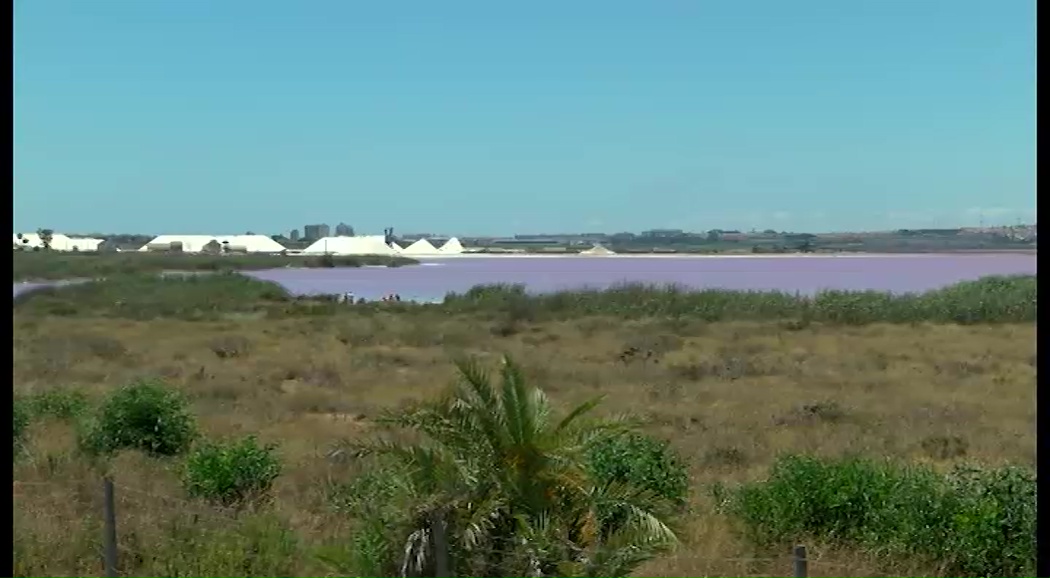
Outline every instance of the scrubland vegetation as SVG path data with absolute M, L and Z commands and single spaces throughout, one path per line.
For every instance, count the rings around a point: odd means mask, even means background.
M 297 256 L 258 254 L 219 254 L 213 255 L 146 252 L 81 253 L 49 251 L 13 251 L 13 281 L 61 280 L 85 278 L 92 279 L 138 273 L 157 273 L 169 271 L 192 272 L 237 271 L 259 270 L 286 267 L 321 268 L 375 266 L 399 266 L 417 263 L 411 259 L 401 257 L 375 256 Z
M 205 576 L 435 575 L 444 550 L 451 575 L 617 576 L 622 575 L 711 576 L 789 575 L 791 544 L 808 544 L 812 576 L 1032 576 L 1035 556 L 1035 278 L 989 278 L 922 295 L 892 297 L 876 293 L 825 293 L 815 297 L 639 287 L 530 297 L 517 287 L 481 287 L 437 305 L 386 303 L 351 305 L 288 296 L 279 287 L 231 274 L 178 278 L 110 274 L 108 280 L 32 293 L 16 300 L 14 328 L 15 576 L 100 575 L 101 476 L 112 475 L 117 487 L 121 571 L 128 575 Z M 445 545 L 434 542 L 434 528 L 444 529 Z

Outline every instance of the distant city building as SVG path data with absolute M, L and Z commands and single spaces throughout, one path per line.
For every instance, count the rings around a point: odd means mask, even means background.
M 340 224 L 336 226 L 335 232 L 335 236 L 352 237 L 355 235 L 353 227 L 344 223 L 340 223 Z
M 313 241 L 330 236 L 330 227 L 326 224 L 314 224 L 304 226 L 304 235 L 306 240 Z
M 653 230 L 643 231 L 640 236 L 647 238 L 668 238 L 684 236 L 685 232 L 680 229 L 655 229 Z
M 291 241 L 296 242 L 300 240 L 300 233 L 298 229 L 293 229 L 290 233 L 289 238 Z

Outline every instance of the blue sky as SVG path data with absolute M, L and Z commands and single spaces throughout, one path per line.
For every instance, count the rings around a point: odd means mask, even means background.
M 969 225 L 1035 219 L 1035 0 L 535 0 L 528 2 L 460 1 L 240 0 L 33 0 L 15 5 L 15 229 L 84 232 L 200 233 L 283 232 L 312 222 L 351 223 L 359 232 L 416 231 L 459 234 L 731 228 L 823 231 Z

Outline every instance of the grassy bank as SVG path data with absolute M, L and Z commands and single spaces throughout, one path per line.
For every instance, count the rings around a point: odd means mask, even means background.
M 526 382 L 542 387 L 560 414 L 601 394 L 598 417 L 631 414 L 650 438 L 669 441 L 689 476 L 664 475 L 658 460 L 638 461 L 638 469 L 661 487 L 688 488 L 685 506 L 675 506 L 678 547 L 638 568 L 635 575 L 699 576 L 790 575 L 789 543 L 809 545 L 811 576 L 952 576 L 1021 573 L 1029 562 L 1027 481 L 1035 466 L 1035 324 L 1027 318 L 1034 278 L 989 279 L 921 296 L 839 295 L 863 314 L 830 314 L 846 306 L 818 308 L 820 300 L 716 291 L 694 294 L 639 288 L 530 297 L 512 289 L 479 289 L 441 305 L 381 304 L 351 307 L 292 299 L 277 286 L 230 274 L 193 279 L 129 276 L 21 297 L 15 307 L 13 347 L 17 461 L 14 465 L 16 575 L 99 575 L 100 469 L 104 464 L 116 479 L 122 571 L 130 575 L 247 576 L 375 575 L 391 545 L 364 512 L 401 529 L 411 507 L 361 511 L 364 506 L 430 504 L 405 495 L 369 494 L 364 462 L 338 459 L 332 450 L 379 435 L 400 443 L 418 438 L 381 429 L 384 412 L 410 410 L 441 395 L 458 374 L 450 360 L 472 355 L 494 370 L 505 353 L 520 362 Z M 147 398 L 168 409 L 166 424 L 191 416 L 197 436 L 183 455 L 165 457 L 134 449 L 120 450 L 102 462 L 86 449 L 114 447 L 113 438 L 95 438 L 101 423 L 124 423 L 120 409 L 135 406 L 117 394 L 126 384 L 160 383 L 177 392 L 186 414 L 168 397 Z M 270 500 L 236 511 L 220 499 L 236 478 L 223 475 L 239 462 L 271 482 Z M 594 459 L 618 473 L 625 449 L 596 451 Z M 401 490 L 385 477 L 370 492 Z M 1008 521 L 1009 536 L 987 532 Z M 980 316 L 958 317 L 975 304 Z M 978 474 L 956 468 L 979 464 Z M 253 434 L 258 444 L 235 443 Z
M 569 291 L 538 295 L 527 295 L 523 286 L 501 285 L 476 287 L 463 294 L 449 294 L 445 300 L 446 307 L 453 311 L 507 311 L 510 316 L 526 320 L 537 318 L 567 318 L 594 315 L 607 315 L 622 318 L 668 317 L 691 318 L 707 321 L 796 319 L 803 323 L 814 321 L 848 324 L 933 322 L 954 323 L 1035 322 L 1037 289 L 1036 276 L 991 276 L 924 293 L 896 295 L 875 291 L 823 291 L 812 297 L 779 292 L 712 290 L 693 291 L 672 287 L 629 285 L 607 290 Z
M 166 271 L 240 271 L 292 267 L 317 268 L 376 266 L 399 266 L 417 263 L 411 259 L 400 257 L 378 256 L 294 256 L 241 254 L 235 255 L 201 255 L 193 254 L 124 252 L 120 253 L 71 253 L 51 251 L 14 251 L 13 256 L 13 281 L 58 280 L 84 278 L 98 278 L 124 274 L 161 272 Z
M 276 306 L 282 307 L 293 300 L 281 286 L 235 273 L 224 272 L 211 275 L 162 276 L 154 274 L 131 274 L 115 275 L 103 280 L 38 289 L 18 295 L 14 300 L 15 314 L 36 317 L 59 316 L 102 316 L 135 319 L 171 318 L 192 319 L 212 319 L 258 312 L 263 313 Z
M 777 292 L 755 292 L 720 290 L 691 291 L 633 284 L 602 291 L 568 291 L 537 295 L 527 294 L 522 286 L 478 286 L 463 294 L 448 294 L 442 304 L 379 303 L 355 305 L 354 312 L 398 310 L 407 316 L 438 309 L 450 315 L 497 316 L 510 332 L 517 324 L 602 316 L 623 319 L 668 318 L 684 323 L 728 321 L 778 321 L 799 328 L 814 322 L 849 325 L 880 323 L 955 323 L 962 324 L 1035 322 L 1037 287 L 1035 276 L 988 277 L 921 294 L 892 295 L 880 292 L 825 291 L 811 297 Z M 230 314 L 254 313 L 276 317 L 311 315 L 337 315 L 347 313 L 347 306 L 317 298 L 295 299 L 278 285 L 235 275 L 161 278 L 153 275 L 125 275 L 95 282 L 28 293 L 15 300 L 17 311 L 32 315 L 103 316 L 143 319 L 163 317 L 217 318 Z

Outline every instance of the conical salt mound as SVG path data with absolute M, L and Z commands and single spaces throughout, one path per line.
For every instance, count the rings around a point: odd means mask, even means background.
M 404 251 L 404 249 L 395 242 L 391 242 L 389 246 L 390 246 L 390 248 L 399 253 Z
M 587 250 L 581 251 L 580 255 L 592 256 L 596 256 L 615 255 L 616 253 L 604 247 L 600 244 L 595 244 L 592 248 Z
M 415 255 L 431 255 L 438 254 L 438 250 L 426 239 L 420 239 L 410 245 L 402 251 L 404 254 Z
M 365 255 L 396 255 L 397 253 L 394 249 L 387 245 L 383 236 L 334 237 L 328 237 L 320 239 L 303 250 L 304 254 Z
M 439 252 L 446 254 L 460 254 L 464 252 L 464 248 L 457 237 L 453 237 L 440 247 Z

